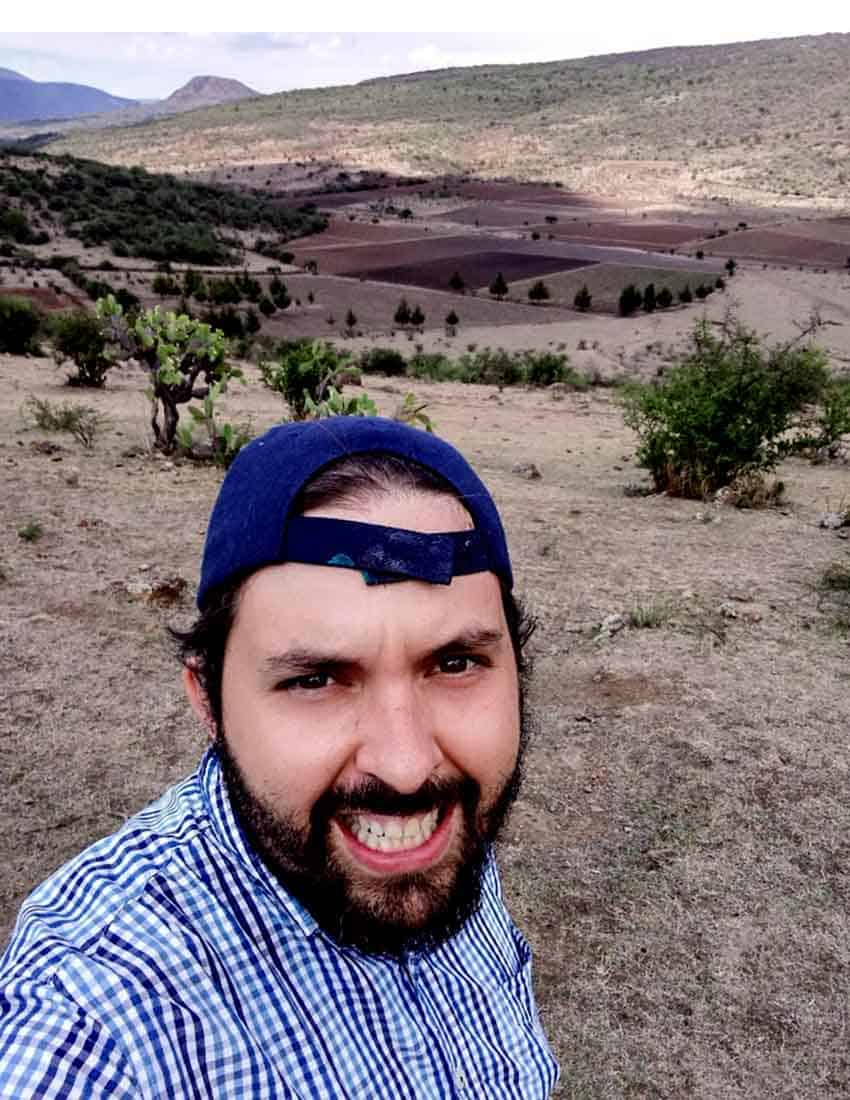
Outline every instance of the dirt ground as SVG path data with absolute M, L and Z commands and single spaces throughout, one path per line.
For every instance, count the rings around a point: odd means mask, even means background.
M 818 593 L 818 582 L 832 562 L 848 563 L 846 532 L 818 528 L 818 514 L 850 498 L 850 465 L 786 462 L 787 502 L 779 509 L 751 512 L 625 492 L 645 478 L 632 462 L 635 443 L 607 389 L 578 394 L 414 383 L 439 433 L 463 449 L 492 488 L 506 522 L 520 591 L 538 616 L 532 700 L 538 723 L 526 784 L 500 857 L 512 911 L 536 950 L 536 995 L 564 1075 L 558 1096 L 594 1100 L 632 1097 L 780 1100 L 848 1095 L 848 834 L 849 610 Z M 21 899 L 45 875 L 193 768 L 204 742 L 178 686 L 178 668 L 164 627 L 187 625 L 206 519 L 220 479 L 219 471 L 151 455 L 143 377 L 131 368 L 113 372 L 103 392 L 70 391 L 50 359 L 0 357 L 0 741 L 4 798 L 0 807 L 0 939 L 6 937 Z M 741 274 L 734 282 L 744 308 L 774 308 L 779 331 L 798 312 L 805 278 L 809 296 L 829 301 L 835 325 L 824 332 L 847 359 L 847 298 L 839 277 Z M 579 335 L 600 340 L 610 361 L 691 322 L 683 315 L 623 322 L 601 317 L 535 328 L 537 343 L 563 333 L 572 353 Z M 90 451 L 70 439 L 25 429 L 20 406 L 28 396 L 90 404 L 109 419 Z M 226 400 L 229 418 L 250 417 L 257 432 L 283 417 L 284 409 L 249 372 Z M 145 583 L 177 575 L 188 583 L 176 605 L 162 609 L 142 599 Z M 407 385 L 370 378 L 369 390 L 390 413 Z M 617 612 L 636 623 L 605 638 L 598 625 Z M 542 477 L 529 481 L 513 467 L 533 461 Z M 44 532 L 29 543 L 18 532 L 37 522 Z

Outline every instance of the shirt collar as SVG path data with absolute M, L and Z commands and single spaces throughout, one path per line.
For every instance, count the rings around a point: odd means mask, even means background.
M 217 840 L 239 863 L 242 868 L 261 882 L 265 889 L 273 894 L 287 914 L 308 938 L 320 931 L 318 924 L 306 908 L 284 888 L 252 847 L 235 816 L 222 771 L 218 752 L 212 745 L 203 756 L 198 771 L 198 779 L 205 808 Z

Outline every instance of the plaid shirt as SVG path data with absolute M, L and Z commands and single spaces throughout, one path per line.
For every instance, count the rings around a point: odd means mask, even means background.
M 412 954 L 402 962 L 339 948 L 280 885 L 249 848 L 233 816 L 216 755 L 209 751 L 195 774 L 53 875 L 24 904 L 12 939 L 0 963 L 0 1096 L 4 1100 L 126 1098 L 243 1100 L 311 1098 L 398 1098 L 540 1098 L 549 1096 L 559 1073 L 539 1024 L 531 987 L 530 950 L 505 911 L 494 863 L 488 866 L 481 907 L 457 936 L 433 952 Z

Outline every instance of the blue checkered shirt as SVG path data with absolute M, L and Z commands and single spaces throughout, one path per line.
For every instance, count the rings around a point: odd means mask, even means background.
M 402 1100 L 450 1098 L 540 1098 L 549 1096 L 559 1073 L 540 1026 L 532 994 L 530 950 L 506 913 L 494 863 L 488 865 L 481 907 L 456 937 L 432 952 L 411 955 L 401 962 L 339 948 L 273 877 L 250 849 L 232 814 L 216 754 L 208 752 L 198 772 L 54 874 L 26 900 L 0 967 L 0 1096 L 5 1100 L 124 1098 L 244 1100 L 314 1098 Z

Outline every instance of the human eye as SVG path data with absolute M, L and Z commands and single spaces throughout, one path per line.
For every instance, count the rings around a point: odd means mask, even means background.
M 299 691 L 316 692 L 328 687 L 331 681 L 330 672 L 318 670 L 311 673 L 304 674 L 284 680 L 276 685 L 276 690 L 292 692 Z
M 484 660 L 480 657 L 467 653 L 445 653 L 440 656 L 437 663 L 439 671 L 445 674 L 456 676 L 471 672 L 474 668 L 483 666 Z

